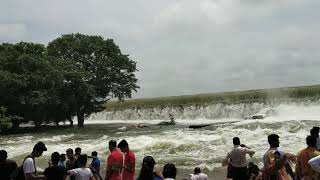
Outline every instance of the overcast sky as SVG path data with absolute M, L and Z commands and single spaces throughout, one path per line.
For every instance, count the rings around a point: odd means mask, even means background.
M 107 0 L 0 0 L 0 42 L 8 42 L 31 41 L 45 44 L 62 34 L 78 32 L 88 34 L 100 35 L 106 38 L 112 38 L 120 47 L 123 53 L 129 54 L 131 58 L 137 61 L 139 70 L 137 74 L 141 89 L 133 97 L 146 97 L 180 95 L 276 87 L 320 84 L 320 0 L 314 0 L 115 0 L 111 1 Z

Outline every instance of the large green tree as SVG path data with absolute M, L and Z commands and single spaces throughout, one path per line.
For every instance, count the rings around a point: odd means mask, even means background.
M 113 98 L 120 100 L 131 97 L 133 91 L 137 91 L 137 79 L 134 73 L 137 71 L 136 62 L 130 59 L 128 55 L 122 53 L 119 47 L 114 42 L 112 39 L 105 39 L 100 36 L 94 36 L 79 34 L 66 34 L 54 40 L 48 44 L 47 49 L 48 55 L 68 62 L 70 66 L 69 73 L 65 77 L 65 82 L 68 86 L 69 96 L 73 97 L 71 101 L 73 104 L 70 109 L 75 109 L 78 121 L 78 126 L 83 128 L 84 118 L 92 113 L 100 111 L 104 109 L 104 104 L 109 100 Z
M 16 44 L 0 44 L 0 103 L 8 109 L 7 113 L 12 116 L 16 115 L 22 117 L 22 121 L 33 121 L 37 128 L 41 123 L 46 122 L 50 115 L 52 110 L 51 107 L 58 106 L 61 101 L 59 93 L 63 88 L 63 83 L 64 77 L 60 70 L 51 64 L 58 62 L 55 58 L 50 60 L 46 55 L 46 51 L 45 46 L 38 44 L 21 42 Z M 20 118 L 17 118 L 17 120 L 13 119 L 13 127 L 17 127 L 21 122 L 19 122 Z

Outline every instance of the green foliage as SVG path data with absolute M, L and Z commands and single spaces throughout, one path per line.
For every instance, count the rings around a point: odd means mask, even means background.
M 0 132 L 5 132 L 11 128 L 12 128 L 12 121 L 10 117 L 6 117 L 6 115 L 7 109 L 5 107 L 1 106 L 0 109 Z
M 90 36 L 79 34 L 68 34 L 58 38 L 49 43 L 47 47 L 41 44 L 22 42 L 14 44 L 6 43 L 0 44 L 0 102 L 8 109 L 1 109 L 2 114 L 1 119 L 1 127 L 10 128 L 17 128 L 21 122 L 33 121 L 36 126 L 40 126 L 43 123 L 48 123 L 53 122 L 58 124 L 61 121 L 69 120 L 72 124 L 72 117 L 77 115 L 79 121 L 79 125 L 83 126 L 84 118 L 90 114 L 104 109 L 104 103 L 113 98 L 117 98 L 122 101 L 125 98 L 130 98 L 132 91 L 138 88 L 136 84 L 137 80 L 134 73 L 137 71 L 135 62 L 129 59 L 128 55 L 123 55 L 117 45 L 110 39 L 106 40 L 99 36 Z M 7 112 L 8 116 L 4 115 Z
M 67 34 L 50 42 L 47 48 L 49 57 L 50 56 L 61 59 L 68 63 L 69 63 L 69 73 L 65 77 L 69 87 L 73 91 L 69 91 L 70 95 L 75 98 L 72 106 L 76 111 L 79 127 L 83 126 L 83 122 L 84 118 L 94 112 L 103 110 L 105 102 L 112 98 L 117 98 L 120 100 L 131 97 L 131 93 L 137 89 L 137 80 L 134 73 L 137 71 L 135 62 L 126 55 L 122 54 L 118 46 L 110 39 L 106 40 L 99 36 L 91 36 L 79 34 Z

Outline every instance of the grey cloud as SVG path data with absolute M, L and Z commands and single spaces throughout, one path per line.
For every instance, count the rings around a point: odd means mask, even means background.
M 144 97 L 189 94 L 273 87 L 312 84 L 316 84 L 320 82 L 317 78 L 320 74 L 318 70 L 320 65 L 318 48 L 320 44 L 319 26 L 317 21 L 320 17 L 318 10 L 320 3 L 316 0 L 303 1 L 299 0 L 263 0 L 259 1 L 251 0 L 244 1 L 232 0 L 167 0 L 151 1 L 143 0 L 127 1 L 123 0 L 113 1 L 82 1 L 76 0 L 62 1 L 35 0 L 25 1 L 12 0 L 7 2 L 3 2 L 0 8 L 0 42 L 34 41 L 46 43 L 62 34 L 76 32 L 101 35 L 107 38 L 113 38 L 123 51 L 138 62 L 138 66 L 140 70 L 137 74 L 141 88 L 135 97 Z

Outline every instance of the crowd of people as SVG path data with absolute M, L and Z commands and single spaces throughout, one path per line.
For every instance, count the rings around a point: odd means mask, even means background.
M 297 155 L 287 152 L 285 152 L 279 149 L 280 142 L 278 134 L 272 134 L 268 136 L 268 142 L 271 147 L 267 150 L 262 159 L 263 163 L 263 167 L 261 169 L 252 162 L 248 162 L 246 156 L 248 155 L 252 158 L 256 152 L 252 148 L 240 143 L 240 137 L 233 137 L 233 142 L 234 146 L 231 151 L 227 154 L 222 163 L 223 166 L 228 166 L 227 179 L 240 180 L 313 180 L 320 180 L 320 150 L 319 127 L 313 127 L 310 132 L 310 134 L 306 138 L 306 148 L 301 149 Z M 295 171 L 292 170 L 292 165 L 295 165 Z
M 67 176 L 71 180 L 134 180 L 135 175 L 136 163 L 135 155 L 130 149 L 127 141 L 123 140 L 118 143 L 112 139 L 109 143 L 109 154 L 107 159 L 106 171 L 102 178 L 100 170 L 100 162 L 97 151 L 93 151 L 90 156 L 81 153 L 81 148 L 77 147 L 74 152 L 72 148 L 66 149 L 66 154 L 59 154 L 59 152 L 53 152 L 47 167 L 41 176 L 37 172 L 35 158 L 40 157 L 47 148 L 43 142 L 38 142 L 34 147 L 31 153 L 23 159 L 22 166 L 17 166 L 16 162 L 7 158 L 7 152 L 4 150 L 0 150 L 0 180 L 64 180 Z M 252 158 L 255 154 L 253 148 L 248 147 L 244 144 L 241 144 L 239 137 L 233 137 L 234 148 L 227 154 L 222 163 L 223 166 L 228 166 L 226 178 L 236 180 L 320 180 L 320 150 L 319 127 L 313 127 L 310 132 L 310 135 L 306 137 L 306 148 L 302 149 L 297 155 L 283 151 L 279 149 L 280 142 L 278 134 L 272 134 L 268 136 L 268 142 L 270 146 L 262 158 L 264 167 L 260 168 L 252 162 L 248 161 L 247 154 Z M 152 156 L 147 156 L 143 158 L 140 172 L 136 180 L 173 180 L 176 178 L 177 170 L 174 164 L 167 164 L 162 168 L 156 165 L 156 162 Z M 208 176 L 201 172 L 200 168 L 196 167 L 190 178 L 192 180 L 207 180 Z M 295 171 L 291 170 L 294 164 Z M 92 161 L 88 164 L 88 159 Z
M 135 155 L 129 148 L 127 141 L 123 140 L 118 143 L 114 140 L 110 140 L 109 143 L 109 150 L 110 152 L 107 158 L 106 172 L 103 179 L 100 172 L 100 162 L 97 151 L 93 151 L 90 156 L 81 153 L 81 148 L 77 147 L 74 152 L 72 148 L 66 149 L 66 154 L 59 154 L 59 152 L 52 152 L 50 161 L 48 162 L 48 166 L 41 175 L 37 173 L 36 164 L 36 158 L 40 157 L 44 151 L 48 151 L 45 145 L 42 141 L 37 143 L 30 154 L 24 158 L 22 165 L 18 167 L 16 162 L 7 158 L 7 152 L 4 150 L 0 150 L 0 180 L 7 180 L 64 180 L 68 177 L 72 180 L 134 180 L 136 160 Z M 177 170 L 174 164 L 169 163 L 162 168 L 156 166 L 156 162 L 152 156 L 146 156 L 143 160 L 140 172 L 136 180 L 171 180 L 176 178 Z M 206 180 L 209 178 L 197 167 L 191 177 L 192 180 Z M 90 164 L 88 166 L 88 158 L 92 159 Z

